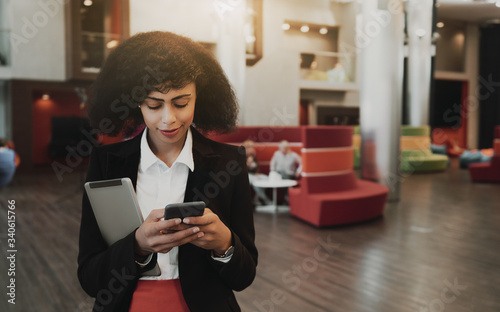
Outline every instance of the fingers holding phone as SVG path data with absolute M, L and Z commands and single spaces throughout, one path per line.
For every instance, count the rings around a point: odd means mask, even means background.
M 169 204 L 165 207 L 164 218 L 166 220 L 178 218 L 182 220 L 187 217 L 196 216 L 202 216 L 206 205 L 202 200 L 197 202 L 191 202 L 181 203 Z M 171 233 L 177 231 L 186 229 L 192 227 L 192 225 L 188 225 L 181 222 L 180 224 L 170 229 L 167 233 Z
M 203 236 L 203 233 L 199 233 L 200 231 L 199 227 L 193 226 L 174 231 L 181 224 L 181 219 L 177 218 L 166 220 L 162 220 L 164 213 L 164 209 L 157 209 L 152 211 L 145 221 L 137 230 L 135 234 L 136 241 L 135 252 L 139 255 L 144 256 L 154 252 L 165 253 L 169 251 L 174 247 L 188 243 Z
M 200 227 L 200 232 L 204 233 L 203 237 L 191 242 L 192 244 L 205 249 L 214 250 L 218 254 L 222 254 L 231 246 L 232 238 L 231 230 L 221 221 L 219 217 L 208 208 L 205 208 L 203 216 L 193 217 L 188 217 L 183 219 L 183 222 L 192 226 Z

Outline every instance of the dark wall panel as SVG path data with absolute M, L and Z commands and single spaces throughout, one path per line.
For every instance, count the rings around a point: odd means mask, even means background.
M 486 27 L 481 28 L 480 39 L 480 57 L 479 64 L 480 70 L 479 85 L 477 95 L 479 98 L 480 107 L 479 136 L 479 148 L 488 148 L 492 147 L 494 135 L 494 125 L 500 125 L 500 34 L 500 25 L 491 25 Z

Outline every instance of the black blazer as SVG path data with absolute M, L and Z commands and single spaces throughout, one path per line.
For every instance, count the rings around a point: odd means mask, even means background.
M 254 241 L 253 213 L 244 148 L 227 145 L 207 139 L 192 127 L 194 172 L 189 172 L 184 202 L 202 200 L 226 225 L 232 231 L 234 253 L 229 263 L 222 263 L 212 259 L 210 251 L 188 244 L 179 247 L 179 272 L 182 291 L 186 302 L 191 311 L 241 311 L 232 292 L 242 290 L 251 284 L 256 274 L 257 252 Z M 110 246 L 106 244 L 100 232 L 87 196 L 84 192 L 82 204 L 82 214 L 79 243 L 78 270 L 78 277 L 82 287 L 90 296 L 95 297 L 94 311 L 128 311 L 133 293 L 141 273 L 152 268 L 156 262 L 156 255 L 146 268 L 140 269 L 134 260 L 134 251 L 135 231 Z M 130 140 L 96 148 L 92 151 L 86 181 L 93 181 L 125 177 L 129 177 L 136 188 L 138 168 L 140 160 L 140 150 L 141 134 Z

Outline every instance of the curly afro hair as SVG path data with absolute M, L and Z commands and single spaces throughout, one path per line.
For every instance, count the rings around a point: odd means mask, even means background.
M 106 134 L 115 136 L 121 133 L 130 134 L 145 123 L 138 107 L 152 90 L 166 91 L 171 88 L 177 89 L 185 86 L 191 82 L 195 82 L 197 95 L 193 122 L 196 128 L 203 132 L 225 133 L 235 128 L 238 112 L 238 106 L 236 98 L 231 86 L 220 65 L 210 51 L 188 38 L 169 32 L 154 31 L 136 34 L 118 46 L 108 57 L 90 91 L 89 116 L 92 127 L 99 128 L 103 123 L 113 125 Z

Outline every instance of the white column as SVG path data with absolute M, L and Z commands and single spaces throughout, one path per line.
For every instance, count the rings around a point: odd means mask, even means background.
M 362 4 L 362 13 L 358 20 L 357 38 L 356 42 L 360 64 L 360 125 L 362 141 L 361 150 L 361 166 L 362 178 L 378 181 L 390 188 L 389 200 L 395 200 L 399 199 L 400 190 L 399 167 L 402 94 L 403 68 L 404 22 L 403 5 L 402 0 L 364 0 Z
M 240 121 L 242 118 L 243 109 L 241 107 L 244 97 L 246 62 L 246 43 L 244 33 L 245 14 L 246 6 L 245 1 L 241 0 L 228 1 L 232 6 L 223 13 L 216 16 L 221 20 L 218 26 L 217 57 L 233 88 L 240 103 Z
M 407 7 L 407 22 L 408 44 L 408 88 L 409 120 L 411 126 L 429 125 L 430 86 L 431 80 L 431 59 L 433 46 L 432 45 L 432 36 L 433 0 L 408 0 Z

